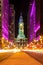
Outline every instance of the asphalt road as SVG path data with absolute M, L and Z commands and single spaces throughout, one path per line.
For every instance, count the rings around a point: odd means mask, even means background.
M 43 65 L 31 56 L 28 54 L 26 53 L 28 52 L 15 52 L 17 53 L 13 53 L 12 55 L 0 62 L 0 65 Z
M 32 51 L 28 52 L 30 51 L 25 51 L 25 53 L 26 53 L 37 60 L 38 61 L 43 65 L 43 52 L 38 51 L 40 52 L 37 51 L 35 52 Z

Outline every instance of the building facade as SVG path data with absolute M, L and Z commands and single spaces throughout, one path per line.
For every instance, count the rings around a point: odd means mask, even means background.
M 3 43 L 6 44 L 7 44 L 9 36 L 8 38 L 9 35 L 9 31 L 8 28 L 9 24 L 8 26 L 9 18 L 9 0 L 0 0 L 0 48 L 3 48 Z M 6 41 L 7 41 L 7 42 L 6 43 Z
M 29 42 L 30 42 L 35 39 L 38 39 L 40 34 L 40 9 L 39 2 L 41 1 L 37 0 L 39 1 L 36 0 L 32 0 L 34 1 L 30 2 L 28 13 L 28 16 L 27 21 L 28 19 L 27 27 L 28 25 L 27 29 L 28 33 L 28 38 Z
M 14 21 L 15 23 L 15 16 L 14 18 L 15 13 L 14 6 L 9 4 L 9 0 L 0 0 L 0 48 L 4 46 L 5 43 L 5 47 L 9 42 L 10 40 L 13 41 L 15 36 L 15 26 Z M 3 45 L 3 43 L 4 43 L 4 44 Z
M 2 40 L 1 42 L 2 36 L 2 20 L 1 15 L 2 17 L 2 12 L 1 7 L 2 9 L 2 3 L 1 5 L 2 1 L 0 0 L 0 48 L 2 48 Z
M 43 35 L 43 0 L 40 0 L 40 35 Z
M 9 26 L 9 0 L 2 0 L 2 37 L 3 37 L 8 40 L 9 36 L 8 38 L 9 34 L 9 28 L 8 30 Z
M 40 0 L 36 0 L 35 3 L 36 1 L 36 26 L 35 30 L 36 34 L 36 39 L 39 39 L 40 37 L 40 31 L 41 27 L 40 22 L 41 22 L 40 19 Z
M 10 19 L 9 24 L 9 39 L 12 43 L 14 41 L 15 37 L 15 14 L 14 5 L 12 4 L 10 4 L 10 17 L 9 21 Z

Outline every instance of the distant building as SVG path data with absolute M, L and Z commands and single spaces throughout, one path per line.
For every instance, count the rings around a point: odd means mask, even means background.
M 20 39 L 24 39 L 25 38 L 24 29 L 24 25 L 23 20 L 22 13 L 20 13 L 19 23 L 18 28 L 18 34 L 17 38 Z
M 23 46 L 26 46 L 27 40 L 27 39 L 24 33 L 24 24 L 22 14 L 21 12 L 20 15 L 18 26 L 18 33 L 17 37 L 15 41 L 18 47 L 21 46 L 19 47 Z
M 14 5 L 12 4 L 10 4 L 10 14 L 9 25 L 9 39 L 12 43 L 14 41 L 15 37 L 15 14 Z

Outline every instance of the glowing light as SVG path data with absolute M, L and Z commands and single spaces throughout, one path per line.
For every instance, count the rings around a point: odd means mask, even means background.
M 14 53 L 22 51 L 19 49 L 13 49 L 11 50 L 0 50 L 0 53 L 10 52 L 14 52 Z
M 36 40 L 33 41 L 36 42 Z
M 2 37 L 2 41 L 4 38 L 5 37 Z
M 35 30 L 36 24 L 36 11 L 35 0 L 34 0 L 32 4 L 30 15 L 30 38 L 29 38 L 31 42 L 36 36 Z
M 1 13 L 0 15 L 1 17 Z
M 40 38 L 41 40 L 41 35 Z
M 8 28 L 9 16 L 8 17 L 9 13 L 9 0 L 3 0 L 2 3 L 2 36 L 6 39 L 8 39 L 8 33 L 9 35 Z
M 33 1 L 31 13 L 30 15 L 32 16 L 33 13 L 35 8 L 34 7 L 35 4 L 34 3 Z
M 40 29 L 40 25 L 36 28 L 35 32 L 36 32 Z
M 23 50 L 21 51 L 31 52 L 42 53 L 43 53 L 43 49 L 41 50 L 42 49 L 37 50 L 31 49 L 33 50 Z
M 20 52 L 22 50 L 18 49 L 13 49 L 13 52 Z
M 20 26 L 23 26 L 23 24 L 20 24 Z
M 17 38 L 21 39 L 25 38 L 24 30 L 24 26 L 22 14 L 20 14 L 19 23 L 19 27 L 18 34 Z
M 8 31 L 2 24 L 2 28 L 3 30 L 2 31 L 3 33 L 7 33 L 8 35 Z
M 8 37 L 3 34 L 2 35 L 3 37 L 8 40 Z

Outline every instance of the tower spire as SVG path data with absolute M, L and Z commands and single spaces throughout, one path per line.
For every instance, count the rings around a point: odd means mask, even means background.
M 20 13 L 19 23 L 18 28 L 19 26 L 18 33 L 17 39 L 18 38 L 25 38 L 24 31 L 24 25 L 23 20 L 22 13 Z
M 19 22 L 23 22 L 22 11 L 20 14 Z

